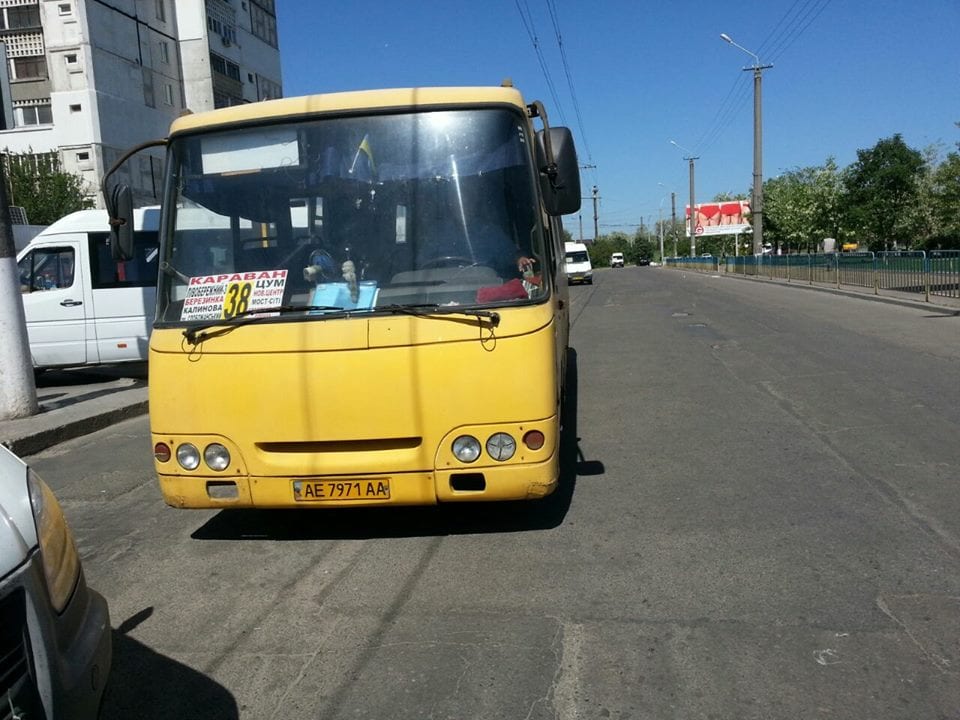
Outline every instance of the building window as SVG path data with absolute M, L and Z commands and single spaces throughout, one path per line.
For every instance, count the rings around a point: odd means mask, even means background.
M 81 111 L 81 104 L 69 104 L 69 109 L 71 113 L 76 113 Z
M 64 17 L 72 15 L 72 7 L 70 3 L 59 3 L 58 6 L 58 12 L 59 16 Z
M 214 90 L 214 108 L 220 108 L 229 107 L 246 103 L 245 99 L 220 91 Z
M 159 44 L 159 53 L 161 62 L 165 64 L 169 64 L 169 47 L 167 43 L 162 40 Z
M 276 16 L 256 2 L 250 2 L 251 31 L 254 35 L 273 47 L 278 47 L 277 37 Z M 260 0 L 261 3 L 266 4 L 264 0 Z M 269 8 L 272 10 L 272 1 Z
M 213 71 L 226 76 L 241 83 L 240 70 L 238 65 L 218 55 L 211 53 L 210 56 L 211 68 Z
M 90 157 L 89 152 L 83 151 L 85 152 L 78 152 L 76 155 L 76 159 L 78 163 L 88 162 Z
M 145 67 L 142 70 L 144 100 L 146 107 L 155 108 L 154 87 L 153 71 Z
M 257 75 L 257 82 L 258 100 L 265 100 L 274 99 L 282 97 L 282 86 L 279 84 L 261 75 Z
M 174 97 L 173 88 L 171 84 L 164 84 L 164 100 L 167 105 L 174 105 Z
M 47 70 L 46 61 L 44 56 L 28 56 L 12 58 L 11 63 L 12 68 L 11 79 L 19 80 L 32 79 L 43 79 L 47 78 Z
M 52 123 L 52 114 L 49 102 L 43 103 L 35 103 L 19 105 L 14 108 L 14 123 L 16 127 L 32 126 Z
M 207 25 L 209 33 L 219 35 L 224 45 L 228 46 L 232 44 L 237 44 L 236 28 L 229 24 L 208 14 L 207 19 Z
M 5 30 L 12 30 L 34 28 L 42 28 L 38 4 L 4 8 L 0 13 L 0 29 Z
M 155 0 L 155 4 L 156 18 L 164 23 L 166 21 L 165 0 Z

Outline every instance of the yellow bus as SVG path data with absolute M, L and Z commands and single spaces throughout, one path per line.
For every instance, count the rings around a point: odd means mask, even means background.
M 273 508 L 435 504 L 443 502 L 533 499 L 550 494 L 558 483 L 560 423 L 569 323 L 560 216 L 580 209 L 579 169 L 570 131 L 549 127 L 542 103 L 528 103 L 507 83 L 502 87 L 389 89 L 288 98 L 186 115 L 173 122 L 168 137 L 131 150 L 109 170 L 108 177 L 133 153 L 151 144 L 167 145 L 166 177 L 160 224 L 161 256 L 156 317 L 149 348 L 149 410 L 156 471 L 165 502 L 177 508 Z M 108 187 L 103 185 L 122 257 L 130 205 L 129 187 Z

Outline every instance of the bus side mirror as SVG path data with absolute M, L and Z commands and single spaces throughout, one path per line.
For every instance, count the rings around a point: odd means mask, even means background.
M 106 199 L 111 235 L 111 254 L 114 261 L 119 262 L 132 259 L 134 254 L 134 227 L 132 194 L 128 185 L 118 184 L 112 190 Z
M 579 167 L 572 134 L 567 127 L 553 127 L 536 132 L 536 152 L 542 192 L 546 209 L 550 215 L 562 215 L 577 212 L 581 206 L 581 193 Z

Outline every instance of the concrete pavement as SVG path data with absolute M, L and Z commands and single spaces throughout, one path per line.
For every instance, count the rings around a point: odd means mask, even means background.
M 102 368 L 82 368 L 46 371 L 37 377 L 37 395 L 41 412 L 34 416 L 12 420 L 0 420 L 0 442 L 20 456 L 31 455 L 57 444 L 95 431 L 122 420 L 147 412 L 147 375 L 145 362 Z

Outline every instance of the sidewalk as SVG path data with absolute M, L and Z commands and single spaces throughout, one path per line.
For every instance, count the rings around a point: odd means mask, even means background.
M 81 368 L 66 370 L 52 370 L 42 373 L 37 380 L 37 397 L 41 410 L 39 414 L 27 418 L 0 421 L 0 442 L 21 457 L 34 454 L 59 443 L 96 431 L 112 424 L 147 412 L 147 379 L 145 362 L 105 368 Z
M 960 315 L 960 298 L 931 294 L 929 303 L 918 293 L 910 293 L 884 289 L 876 293 L 870 288 L 843 285 L 839 288 L 823 283 L 810 283 L 798 280 L 788 281 L 784 279 L 745 275 L 713 271 L 709 274 L 727 278 L 772 284 L 787 287 L 810 290 L 915 308 L 928 310 L 935 313 L 950 315 Z

